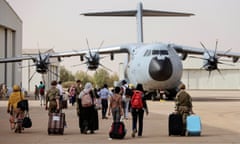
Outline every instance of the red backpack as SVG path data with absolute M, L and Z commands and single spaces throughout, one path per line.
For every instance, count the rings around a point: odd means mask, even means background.
M 143 108 L 143 104 L 142 95 L 143 93 L 140 91 L 135 90 L 133 93 L 133 95 L 131 101 L 131 107 L 134 108 L 139 109 Z

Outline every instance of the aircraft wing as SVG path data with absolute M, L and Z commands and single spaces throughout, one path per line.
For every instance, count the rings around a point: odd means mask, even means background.
M 206 51 L 204 48 L 200 48 L 185 46 L 178 45 L 172 44 L 170 44 L 172 48 L 173 47 L 178 53 L 181 53 L 190 54 L 203 55 Z M 240 57 L 240 52 L 231 52 L 230 49 L 226 51 L 216 51 L 216 55 L 222 57 L 226 57 L 233 58 L 233 62 L 236 62 Z M 215 51 L 213 50 L 208 50 L 208 51 L 213 52 Z
M 54 53 L 50 54 L 50 57 L 65 57 L 78 56 L 87 54 L 89 51 L 93 52 L 97 52 L 101 54 L 117 53 L 128 53 L 128 47 L 127 45 L 125 46 L 114 46 L 99 48 L 84 49 L 82 50 L 73 50 L 68 52 L 64 52 Z
M 4 58 L 0 58 L 0 63 L 6 63 L 17 62 L 21 62 L 23 60 L 34 59 L 34 57 L 30 56 L 25 56 L 21 57 L 12 57 Z
M 49 58 L 59 58 L 64 57 L 79 56 L 83 56 L 88 53 L 89 53 L 89 51 L 93 52 L 97 52 L 101 54 L 118 53 L 127 53 L 128 51 L 128 46 L 111 46 L 111 47 L 87 49 L 79 50 L 75 50 L 63 52 L 49 53 L 44 53 L 40 55 L 49 55 Z M 37 55 L 31 55 L 15 57 L 0 58 L 0 63 L 7 63 L 16 62 L 20 62 L 24 60 L 28 60 L 31 59 L 33 60 L 39 57 L 39 54 L 35 54 Z

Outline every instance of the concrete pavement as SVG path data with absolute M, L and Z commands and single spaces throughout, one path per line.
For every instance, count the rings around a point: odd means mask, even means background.
M 68 126 L 65 130 L 64 135 L 47 135 L 47 127 L 48 117 L 47 113 L 38 101 L 30 100 L 30 114 L 33 124 L 32 128 L 23 130 L 25 131 L 19 135 L 9 130 L 8 114 L 6 112 L 7 101 L 0 101 L 0 120 L 1 124 L 0 133 L 0 144 L 62 144 L 97 143 L 105 144 L 106 143 L 159 143 L 175 143 L 179 144 L 202 143 L 240 143 L 240 102 L 239 91 L 231 92 L 233 91 L 189 91 L 193 98 L 194 112 L 202 117 L 202 136 L 198 137 L 192 137 L 168 136 L 168 114 L 173 111 L 174 103 L 170 101 L 161 102 L 157 101 L 153 102 L 148 100 L 148 103 L 150 114 L 144 118 L 144 125 L 143 136 L 132 138 L 131 135 L 131 117 L 129 120 L 125 120 L 125 124 L 128 131 L 124 140 L 112 140 L 108 138 L 108 132 L 112 121 L 111 117 L 107 120 L 99 119 L 99 130 L 94 134 L 80 134 L 78 126 L 78 119 L 76 115 L 75 107 L 69 105 L 68 109 L 64 110 Z M 101 118 L 101 113 L 99 110 L 99 118 Z

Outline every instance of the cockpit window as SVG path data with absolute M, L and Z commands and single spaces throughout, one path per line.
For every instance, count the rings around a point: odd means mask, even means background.
M 150 56 L 151 54 L 151 50 L 147 50 L 144 54 L 144 56 Z
M 166 50 L 152 50 L 152 55 L 168 55 L 168 51 Z

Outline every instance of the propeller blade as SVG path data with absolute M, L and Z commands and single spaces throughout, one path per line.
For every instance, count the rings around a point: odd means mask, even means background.
M 208 60 L 208 59 L 200 57 L 194 56 L 188 56 L 191 58 L 201 59 L 204 60 Z
M 99 65 L 108 70 L 112 72 L 114 72 L 112 70 L 101 64 L 99 64 Z
M 45 55 L 45 57 L 43 61 L 46 62 L 49 58 L 50 54 L 48 53 L 49 54 Z
M 100 47 L 99 45 L 97 52 L 99 52 L 99 50 L 102 46 L 104 42 L 104 40 L 100 43 Z
M 58 74 L 54 72 L 49 69 L 49 73 L 50 72 L 56 76 L 58 79 L 59 75 Z
M 42 61 L 41 53 L 39 49 L 39 60 Z
M 92 58 L 92 54 L 89 46 L 88 39 L 86 37 L 86 41 L 88 48 L 91 59 Z
M 232 48 L 228 49 L 228 50 L 224 52 L 224 55 L 228 53 L 233 49 Z
M 83 63 L 74 65 L 71 66 L 74 67 L 78 66 L 83 65 L 88 63 L 86 62 Z
M 217 69 L 217 70 L 224 80 L 225 80 L 224 76 L 223 75 L 220 70 L 221 69 Z
M 201 41 L 200 43 L 203 48 L 204 48 L 207 53 L 208 53 L 209 57 L 211 57 L 211 56 L 208 50 Z
M 219 61 L 218 63 L 221 64 L 231 66 L 235 66 L 235 65 L 227 63 L 224 63 Z
M 216 40 L 215 51 L 214 52 L 214 56 L 216 56 L 217 48 L 218 44 L 218 40 Z
M 209 79 L 211 75 L 211 71 L 209 71 L 208 79 Z
M 33 77 L 36 73 L 36 70 L 29 79 L 28 81 L 30 82 Z
M 33 65 L 25 66 L 21 66 L 18 68 L 24 68 L 36 66 L 36 64 L 31 64 Z

